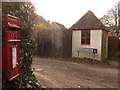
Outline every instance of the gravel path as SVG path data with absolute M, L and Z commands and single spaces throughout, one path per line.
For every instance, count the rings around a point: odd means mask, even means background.
M 35 57 L 34 59 L 33 66 L 31 67 L 35 68 L 34 73 L 36 77 L 44 87 L 51 88 L 117 88 L 118 86 L 118 71 L 117 67 L 112 66 L 108 65 L 103 65 L 103 67 L 101 63 L 101 65 L 96 64 L 82 63 L 69 62 L 65 62 L 64 60 L 52 58 L 43 58 Z

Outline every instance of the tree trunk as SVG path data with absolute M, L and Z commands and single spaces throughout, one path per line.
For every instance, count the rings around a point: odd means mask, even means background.
M 117 36 L 119 36 L 120 38 L 120 0 L 118 3 L 118 31 Z

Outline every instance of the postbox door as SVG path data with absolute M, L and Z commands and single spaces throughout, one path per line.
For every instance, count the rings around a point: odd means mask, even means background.
M 10 81 L 12 80 L 19 75 L 20 75 L 20 46 L 19 33 L 16 31 L 8 31 L 3 33 L 5 34 L 4 37 L 5 35 L 4 39 L 5 45 L 3 45 L 3 60 L 2 65 L 3 63 L 3 69 L 4 73 L 3 76 L 5 80 Z M 14 36 L 15 35 L 17 36 Z

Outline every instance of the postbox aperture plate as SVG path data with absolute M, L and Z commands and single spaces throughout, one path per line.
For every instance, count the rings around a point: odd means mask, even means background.
M 17 49 L 18 48 L 14 47 L 12 49 L 12 64 L 13 68 L 15 68 L 17 63 Z

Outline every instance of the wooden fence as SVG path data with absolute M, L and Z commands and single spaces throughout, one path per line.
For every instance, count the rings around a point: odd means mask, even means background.
M 72 32 L 69 30 L 36 30 L 38 31 L 34 32 L 34 37 L 37 43 L 36 55 L 41 56 L 42 56 L 49 57 L 47 56 L 54 57 L 71 57 L 72 41 Z

